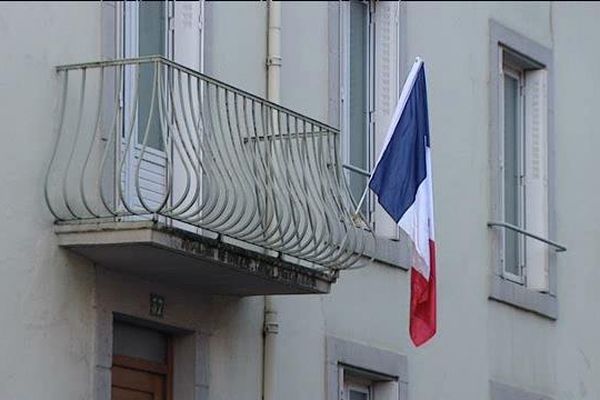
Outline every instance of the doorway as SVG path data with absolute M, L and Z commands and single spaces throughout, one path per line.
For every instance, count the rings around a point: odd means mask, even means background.
M 113 358 L 111 370 L 112 383 L 111 388 L 111 400 L 171 400 L 172 396 L 173 364 L 172 340 L 170 336 L 163 332 L 120 321 L 114 321 L 113 330 Z
M 129 64 L 124 67 L 122 136 L 121 143 L 124 171 L 122 171 L 124 200 L 127 204 L 126 208 L 149 212 L 165 205 L 168 188 L 168 166 L 169 130 L 167 120 L 169 111 L 167 106 L 161 107 L 161 101 L 168 103 L 159 93 L 164 92 L 169 78 L 160 75 L 168 72 L 153 63 Z M 172 31 L 168 29 L 169 19 L 173 12 L 173 3 L 165 0 L 151 2 L 133 1 L 123 3 L 123 53 L 126 58 L 135 58 L 149 56 L 161 56 L 172 59 Z

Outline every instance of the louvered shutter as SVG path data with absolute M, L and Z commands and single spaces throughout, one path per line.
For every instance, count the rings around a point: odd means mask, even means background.
M 202 18 L 203 1 L 175 1 L 174 5 L 173 20 L 170 27 L 174 32 L 174 53 L 173 51 L 174 61 L 184 65 L 195 70 L 200 70 L 202 54 L 201 55 L 202 43 L 202 27 L 203 23 Z
M 203 1 L 174 1 L 169 26 L 173 40 L 173 47 L 172 56 L 174 61 L 185 66 L 197 71 L 201 71 L 203 64 L 202 60 L 203 54 Z M 174 102 L 174 114 L 179 121 L 179 125 L 171 125 L 172 134 L 179 138 L 187 137 L 184 121 L 191 122 L 193 119 L 189 110 L 197 111 L 199 104 L 198 97 L 199 95 L 197 81 L 193 80 L 189 82 L 179 74 L 172 74 L 172 87 Z M 174 202 L 186 195 L 190 196 L 198 188 L 201 192 L 202 176 L 197 177 L 197 172 L 187 172 L 186 167 L 185 156 L 174 146 L 172 150 L 173 172 L 173 195 L 170 199 Z M 203 133 L 192 130 L 189 140 L 194 142 L 195 147 L 199 147 L 197 134 Z M 173 220 L 173 225 L 181 229 L 197 230 L 185 224 Z M 200 202 L 201 196 L 199 196 L 198 200 L 187 212 L 197 212 Z M 188 168 L 196 170 L 198 165 L 192 165 L 188 162 Z M 188 187 L 188 173 L 192 173 L 189 183 L 192 187 Z M 180 132 L 175 132 L 176 129 L 183 129 Z M 180 87 L 183 93 L 179 93 Z
M 547 133 L 547 72 L 543 70 L 526 71 L 525 96 L 525 194 L 525 222 L 527 230 L 543 237 L 548 237 L 548 156 Z M 530 238 L 526 238 L 525 253 L 526 281 L 528 287 L 535 290 L 548 291 L 548 246 L 540 241 Z
M 376 159 L 385 139 L 386 133 L 399 96 L 399 27 L 398 22 L 399 2 L 375 2 L 375 33 L 376 37 L 375 46 L 375 91 L 374 95 L 375 103 L 374 111 L 375 133 L 375 139 L 372 148 L 372 159 Z M 397 226 L 385 211 L 380 207 L 376 207 L 374 217 L 378 235 L 390 238 L 397 238 L 398 232 Z

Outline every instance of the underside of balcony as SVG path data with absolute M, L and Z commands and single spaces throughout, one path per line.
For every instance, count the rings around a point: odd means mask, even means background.
M 101 266 L 147 279 L 201 291 L 205 293 L 241 296 L 283 294 L 327 294 L 337 274 L 319 271 L 300 265 L 301 261 L 294 262 L 275 252 L 261 252 L 238 243 L 195 233 L 151 221 L 132 221 L 128 222 L 104 222 L 69 224 L 57 224 L 54 229 L 59 238 L 59 245 L 85 257 Z

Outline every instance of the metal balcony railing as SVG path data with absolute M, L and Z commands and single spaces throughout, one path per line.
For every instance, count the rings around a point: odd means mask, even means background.
M 130 220 L 152 218 L 185 227 L 199 233 L 209 231 L 309 262 L 314 269 L 333 270 L 356 266 L 369 240 L 367 225 L 353 216 L 353 202 L 346 185 L 339 156 L 339 133 L 336 129 L 159 56 L 58 66 L 62 87 L 58 138 L 46 179 L 45 194 L 50 211 L 60 221 L 72 221 L 105 219 Z

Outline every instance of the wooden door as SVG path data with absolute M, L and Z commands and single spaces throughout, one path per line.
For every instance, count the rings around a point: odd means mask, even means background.
M 131 357 L 117 355 L 113 356 L 112 377 L 112 383 L 111 400 L 167 400 L 167 387 L 169 371 L 167 365 L 148 361 Z

